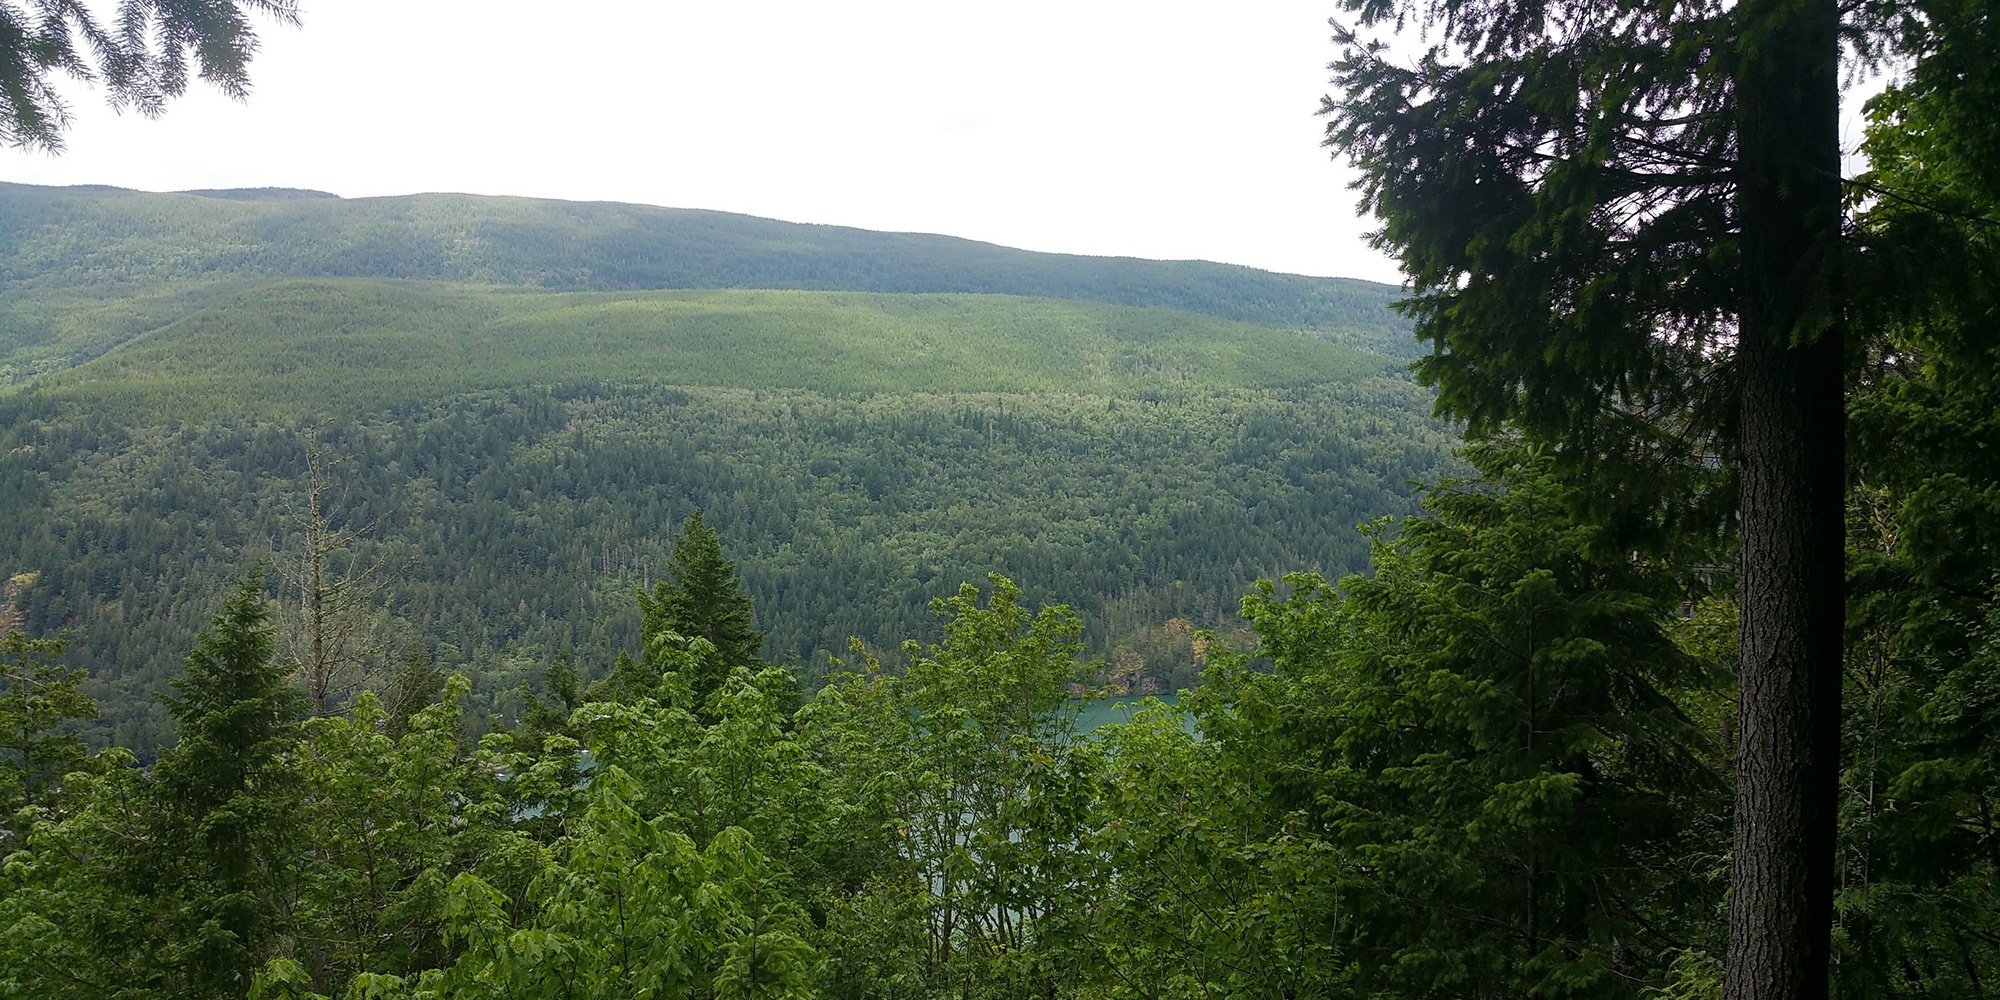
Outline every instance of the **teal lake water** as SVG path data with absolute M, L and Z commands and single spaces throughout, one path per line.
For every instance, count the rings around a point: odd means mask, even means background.
M 1082 732 L 1089 732 L 1105 725 L 1131 722 L 1132 715 L 1146 699 L 1139 697 L 1115 697 L 1095 701 L 1084 706 L 1077 715 L 1077 729 Z M 1179 697 L 1175 692 L 1156 696 L 1160 703 L 1169 705 L 1177 703 Z

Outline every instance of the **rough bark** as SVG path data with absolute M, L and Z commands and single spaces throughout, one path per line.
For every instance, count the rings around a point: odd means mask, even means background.
M 1742 236 L 1743 294 L 1736 364 L 1740 381 L 1742 622 L 1733 870 L 1724 996 L 1729 1000 L 1821 1000 L 1828 996 L 1844 602 L 1842 330 L 1837 295 L 1840 201 L 1838 135 L 1838 9 L 1831 0 L 1746 0 L 1738 8 L 1739 218 Z

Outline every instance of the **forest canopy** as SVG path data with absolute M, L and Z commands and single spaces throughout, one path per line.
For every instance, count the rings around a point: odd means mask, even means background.
M 926 603 L 990 572 L 1005 572 L 1091 616 L 1090 655 L 1116 661 L 1134 690 L 1167 692 L 1196 680 L 1181 628 L 1240 629 L 1233 607 L 1247 581 L 1300 569 L 1360 569 L 1367 547 L 1349 527 L 1411 506 L 1411 484 L 1451 470 L 1451 434 L 1393 358 L 1364 349 L 1389 341 L 1388 289 L 1205 265 L 1070 260 L 932 238 L 912 257 L 901 238 L 698 213 L 462 197 L 352 203 L 251 192 L 228 198 L 12 187 L 10 293 L 0 299 L 37 374 L 2 399 L 0 560 L 42 572 L 19 604 L 36 636 L 63 633 L 103 710 L 89 731 L 149 758 L 172 738 L 154 700 L 218 597 L 254 562 L 269 564 L 288 654 L 298 651 L 306 589 L 346 606 L 356 651 L 342 670 L 385 676 L 410 645 L 474 683 L 465 705 L 475 732 L 514 724 L 544 668 L 567 656 L 591 679 L 643 642 L 634 594 L 666 577 L 671 531 L 695 509 L 729 540 L 767 639 L 762 655 L 816 684 L 855 636 L 882 651 L 927 628 Z M 733 289 L 557 292 L 531 280 L 609 218 L 650 225 L 601 251 L 655 262 L 648 283 L 695 280 L 686 229 L 820 241 L 810 260 L 935 282 L 1023 280 L 1052 296 Z M 1218 278 L 1206 311 L 1131 307 L 1117 299 L 1193 294 L 1190 272 Z M 505 223 L 513 237 L 471 242 L 472 271 L 437 265 L 440 245 Z M 318 276 L 373 261 L 417 261 L 389 278 Z M 1131 289 L 1095 302 L 1091 266 L 1133 278 Z M 1326 321 L 1309 329 L 1222 318 L 1273 311 Z M 344 538 L 313 563 L 319 588 L 298 579 L 315 538 Z M 818 272 L 794 259 L 760 259 L 803 280 Z M 412 280 L 477 271 L 495 285 Z M 303 656 L 321 676 L 337 656 Z M 213 248 L 192 262 L 177 246 Z M 1016 270 L 985 271 L 996 254 Z
M 175 260 L 125 286 L 111 239 L 101 273 L 20 229 L 1 499 L 24 562 L 0 609 L 0 992 L 52 997 L 1337 998 L 1983 998 L 2000 983 L 2000 417 L 2000 202 L 1991 3 L 1347 4 L 1329 129 L 1410 277 L 1419 386 L 1283 280 L 1283 301 L 1130 302 L 1131 288 L 823 288 L 803 270 L 788 290 L 672 291 L 668 269 L 620 285 L 593 271 L 500 271 L 491 244 L 441 264 L 422 238 L 367 248 L 398 270 L 355 277 L 250 254 L 206 282 Z M 1869 172 L 1841 179 L 1836 116 L 1842 48 L 1896 74 L 1870 108 Z M 268 223 L 317 217 L 327 201 L 243 194 L 151 204 Z M 1366 37 L 1416 20 L 1440 32 L 1414 62 Z M 122 690 L 77 665 L 129 639 Z M 1106 726 L 1083 721 L 1093 704 L 1159 687 Z M 334 639 L 376 635 L 366 658 Z M 1415 472 L 1414 502 L 1385 478 Z

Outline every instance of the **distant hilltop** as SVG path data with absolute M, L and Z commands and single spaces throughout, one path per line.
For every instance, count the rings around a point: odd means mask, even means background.
M 244 201 L 273 201 L 339 199 L 339 195 L 319 190 L 280 187 L 256 187 L 246 188 L 191 189 L 174 193 L 221 199 Z
M 125 339 L 184 315 L 215 295 L 232 294 L 251 284 L 295 279 L 370 278 L 451 282 L 542 291 L 615 292 L 685 289 L 754 289 L 853 292 L 1011 295 L 1185 311 L 1268 327 L 1307 331 L 1344 346 L 1410 360 L 1423 349 L 1393 304 L 1405 294 L 1398 287 L 1350 279 L 1290 275 L 1206 261 L 1166 261 L 1034 252 L 946 236 L 794 223 L 724 212 L 611 203 L 443 193 L 349 198 L 283 186 L 151 193 L 99 186 L 49 187 L 0 183 L 0 371 L 33 372 L 80 362 Z M 112 289 L 126 302 L 92 322 L 78 313 L 89 304 L 106 302 Z

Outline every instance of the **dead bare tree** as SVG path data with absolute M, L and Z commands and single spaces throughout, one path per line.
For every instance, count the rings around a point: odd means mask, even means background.
M 328 459 L 314 440 L 307 446 L 307 473 L 300 522 L 300 546 L 295 560 L 284 574 L 289 589 L 297 594 L 297 616 L 285 636 L 286 650 L 313 715 L 324 715 L 358 690 L 390 645 L 383 595 L 385 556 L 366 561 L 354 558 L 353 543 L 375 525 L 356 529 L 337 526 L 329 503 L 337 486 L 334 470 L 339 461 Z

